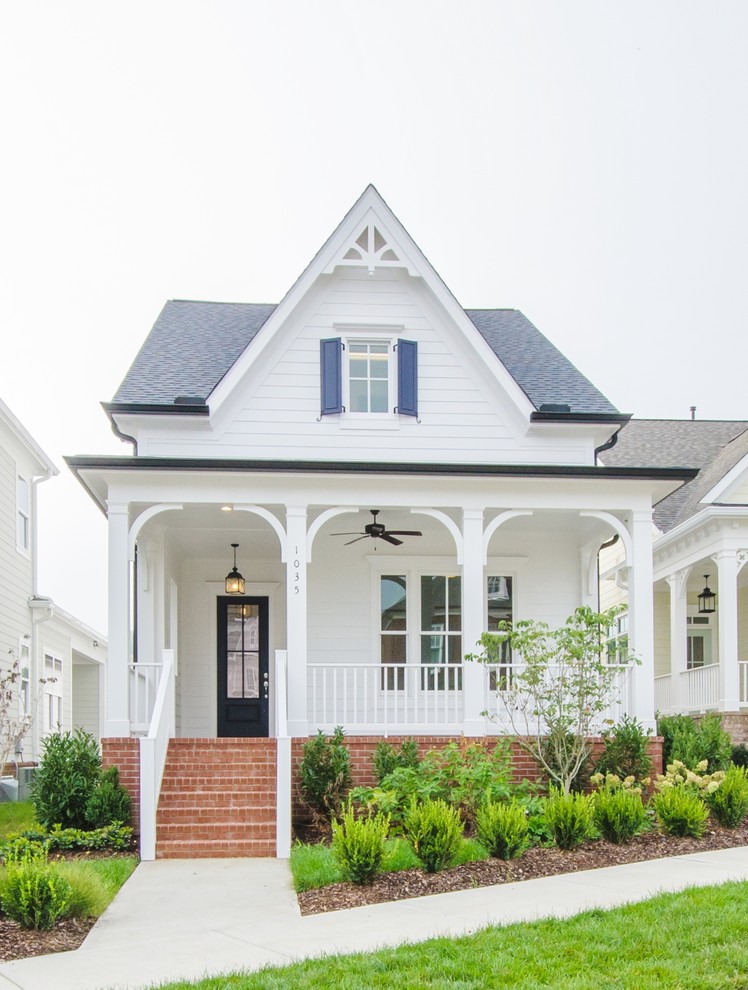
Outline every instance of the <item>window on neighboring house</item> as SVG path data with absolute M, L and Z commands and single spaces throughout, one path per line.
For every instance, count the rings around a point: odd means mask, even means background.
M 695 615 L 687 617 L 687 670 L 708 666 L 712 664 L 712 632 L 708 615 Z
M 60 657 L 44 652 L 44 695 L 43 730 L 45 734 L 57 731 L 62 728 L 63 672 L 63 662 Z
M 331 338 L 320 340 L 321 416 L 344 413 L 356 416 L 405 416 L 418 417 L 418 346 L 416 341 L 394 340 L 391 334 L 370 337 L 356 336 Z
M 22 550 L 28 551 L 30 547 L 30 511 L 29 484 L 28 480 L 19 475 L 17 477 L 17 491 L 16 495 L 17 511 L 17 547 Z
M 622 613 L 616 617 L 614 626 L 609 632 L 606 645 L 607 647 L 607 659 L 609 664 L 614 665 L 623 665 L 628 663 L 629 655 L 629 638 L 628 634 L 629 622 L 629 617 L 628 613 Z
M 28 644 L 22 640 L 19 645 L 19 713 L 21 717 L 31 714 L 30 669 L 30 649 Z

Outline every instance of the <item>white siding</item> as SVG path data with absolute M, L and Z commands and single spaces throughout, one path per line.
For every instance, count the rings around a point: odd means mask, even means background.
M 739 504 L 744 505 L 748 504 L 748 478 L 746 478 L 730 495 L 725 501 L 729 502 L 731 504 Z
M 655 591 L 654 596 L 654 658 L 655 676 L 667 675 L 671 673 L 670 600 L 669 590 Z
M 99 738 L 99 681 L 100 669 L 97 664 L 89 663 L 73 663 L 72 668 L 72 728 L 81 728 Z

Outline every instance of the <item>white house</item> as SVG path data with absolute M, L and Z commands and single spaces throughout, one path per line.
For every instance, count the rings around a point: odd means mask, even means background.
M 0 669 L 7 673 L 17 660 L 21 676 L 16 683 L 19 718 L 34 716 L 32 727 L 13 756 L 19 762 L 33 762 L 39 758 L 43 736 L 57 729 L 85 728 L 98 737 L 102 730 L 104 680 L 103 669 L 106 657 L 106 640 L 39 592 L 37 577 L 38 529 L 37 486 L 57 474 L 56 467 L 6 405 L 0 400 Z
M 654 562 L 655 704 L 663 713 L 717 710 L 726 713 L 723 722 L 737 741 L 748 742 L 748 722 L 738 714 L 748 706 L 748 551 L 748 421 L 632 420 L 621 432 L 617 444 L 605 453 L 605 463 L 616 466 L 638 464 L 659 467 L 683 464 L 699 470 L 696 478 L 658 504 L 654 513 Z M 610 582 L 625 585 L 625 562 L 614 557 L 608 559 L 603 579 L 604 594 L 611 595 Z
M 494 703 L 486 669 L 461 659 L 501 617 L 534 617 L 558 625 L 581 603 L 597 605 L 597 557 L 600 546 L 617 533 L 625 549 L 631 595 L 630 636 L 643 665 L 623 678 L 621 703 L 649 726 L 654 720 L 652 506 L 695 475 L 693 469 L 601 466 L 597 457 L 629 416 L 621 414 L 518 310 L 463 310 L 379 193 L 368 187 L 278 306 L 168 301 L 107 410 L 116 433 L 133 446 L 127 457 L 68 457 L 68 464 L 108 516 L 110 573 L 106 734 L 120 759 L 133 750 L 125 740 L 142 733 L 140 777 L 143 855 L 155 854 L 154 815 L 168 748 L 169 758 L 159 810 L 159 855 L 226 853 L 237 847 L 206 827 L 201 844 L 177 838 L 177 814 L 164 811 L 187 786 L 173 782 L 188 759 L 203 766 L 206 782 L 226 755 L 227 740 L 268 740 L 278 767 L 278 850 L 286 848 L 289 741 L 340 724 L 358 736 L 406 733 L 479 736 L 497 729 L 482 713 Z M 235 545 L 244 594 L 225 593 Z

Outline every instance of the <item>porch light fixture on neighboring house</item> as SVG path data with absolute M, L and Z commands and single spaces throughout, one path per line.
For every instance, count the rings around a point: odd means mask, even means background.
M 237 568 L 236 563 L 236 551 L 239 545 L 238 543 L 231 543 L 234 554 L 233 568 L 225 578 L 225 591 L 227 595 L 245 595 L 245 580 Z
M 709 614 L 716 612 L 716 595 L 710 589 L 708 585 L 708 580 L 709 574 L 704 574 L 705 586 L 702 592 L 697 596 L 699 606 L 698 610 L 700 614 Z

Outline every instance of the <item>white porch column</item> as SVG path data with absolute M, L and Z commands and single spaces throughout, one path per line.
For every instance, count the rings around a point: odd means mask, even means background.
M 483 510 L 464 509 L 462 522 L 463 552 L 462 585 L 462 606 L 463 654 L 476 652 L 478 640 L 484 631 L 484 604 L 486 597 L 484 582 Z M 485 719 L 480 713 L 487 708 L 484 688 L 486 671 L 482 664 L 470 662 L 463 666 L 463 723 L 465 736 L 485 735 Z
M 670 691 L 671 705 L 676 713 L 685 712 L 683 693 L 683 675 L 687 667 L 687 582 L 692 568 L 686 567 L 666 577 L 670 592 Z
M 287 608 L 286 624 L 287 630 L 288 698 L 288 736 L 308 736 L 308 716 L 307 693 L 308 689 L 307 654 L 307 505 L 286 505 L 286 580 Z
M 719 638 L 719 710 L 727 712 L 739 710 L 738 624 L 738 607 L 737 584 L 738 566 L 737 553 L 733 550 L 723 550 L 714 555 L 718 568 L 717 606 Z
M 655 729 L 654 682 L 654 644 L 652 535 L 652 515 L 651 511 L 635 511 L 629 524 L 629 530 L 632 540 L 632 557 L 629 573 L 629 629 L 631 650 L 641 662 L 634 670 L 634 715 L 646 729 Z
M 108 659 L 106 667 L 106 699 L 105 736 L 110 737 L 130 736 L 129 707 L 129 588 L 128 523 L 128 503 L 109 503 L 107 508 L 108 522 Z

